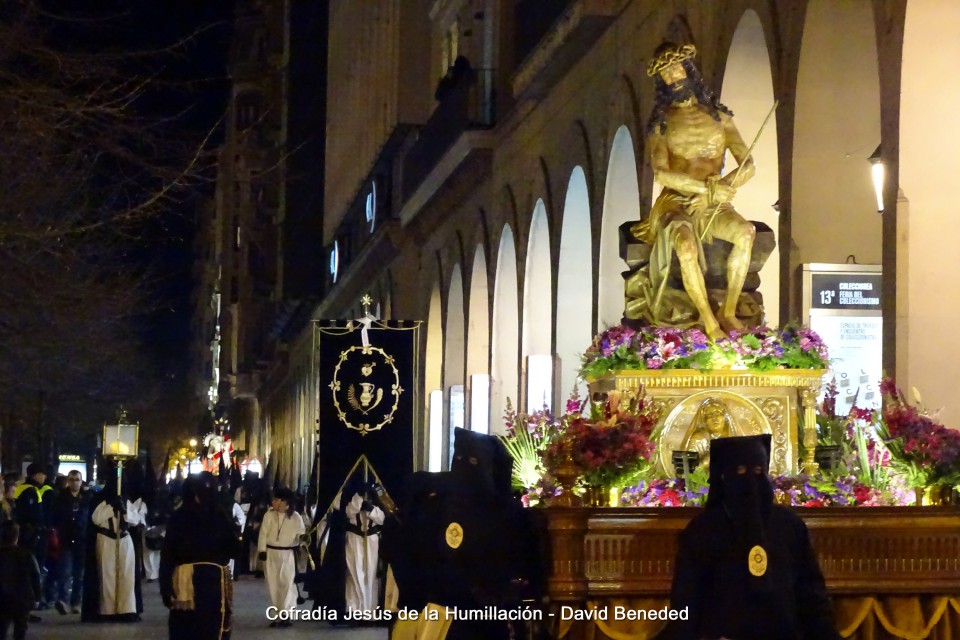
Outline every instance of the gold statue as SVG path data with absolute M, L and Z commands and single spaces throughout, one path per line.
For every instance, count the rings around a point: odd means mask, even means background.
M 731 113 L 704 84 L 693 60 L 696 53 L 694 46 L 665 43 L 658 48 L 646 72 L 656 81 L 656 99 L 647 128 L 647 143 L 655 180 L 664 187 L 647 217 L 631 227 L 631 234 L 651 247 L 648 268 L 627 277 L 627 318 L 642 319 L 648 322 L 684 326 L 697 325 L 696 313 L 706 333 L 716 340 L 732 329 L 743 330 L 744 326 L 737 316 L 737 307 L 748 271 L 755 234 L 754 225 L 740 216 L 731 204 L 737 189 L 754 175 L 754 164 L 748 148 L 733 122 Z M 704 276 L 706 266 L 702 243 L 711 243 L 715 237 L 733 244 L 726 266 L 726 289 L 715 315 L 711 307 Z M 674 319 L 687 322 L 673 322 L 666 311 L 682 298 L 682 292 L 674 290 L 664 297 L 673 252 L 678 256 L 684 289 L 693 307 L 688 316 L 673 312 Z M 740 165 L 737 170 L 723 174 L 724 156 L 728 150 Z
M 705 400 L 698 409 L 692 421 L 691 426 L 683 446 L 684 451 L 697 451 L 699 455 L 698 467 L 709 468 L 710 456 L 710 442 L 714 439 L 737 435 L 734 429 L 733 419 L 722 400 L 712 397 Z

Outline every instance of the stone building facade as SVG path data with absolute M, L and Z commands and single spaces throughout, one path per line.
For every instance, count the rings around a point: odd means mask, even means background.
M 731 109 L 743 137 L 750 142 L 776 100 L 777 112 L 754 148 L 758 176 L 739 191 L 735 206 L 746 218 L 763 222 L 775 231 L 778 246 L 760 277 L 770 325 L 801 318 L 800 265 L 810 263 L 882 264 L 884 275 L 884 363 L 903 385 L 918 385 L 931 406 L 948 405 L 960 360 L 946 339 L 930 345 L 960 305 L 943 287 L 960 273 L 960 264 L 950 246 L 950 163 L 937 161 L 937 150 L 960 135 L 948 109 L 959 90 L 945 83 L 957 41 L 960 7 L 946 0 L 737 0 L 706 2 L 698 0 L 413 0 L 408 2 L 331 0 L 323 222 L 324 294 L 311 309 L 313 318 L 359 317 L 361 295 L 372 294 L 383 317 L 426 321 L 418 466 L 442 469 L 453 425 L 497 433 L 508 398 L 515 408 L 559 407 L 576 382 L 577 358 L 597 331 L 620 320 L 623 302 L 617 227 L 645 214 L 656 194 L 643 141 L 654 89 L 644 67 L 663 39 L 695 43 L 702 75 Z M 883 213 L 879 215 L 868 159 L 879 145 L 886 172 Z M 307 426 L 287 428 L 284 447 L 311 447 Z M 296 343 L 308 347 L 311 327 L 304 325 Z M 944 419 L 960 417 L 960 409 L 947 407 Z M 303 450 L 288 459 L 308 459 Z

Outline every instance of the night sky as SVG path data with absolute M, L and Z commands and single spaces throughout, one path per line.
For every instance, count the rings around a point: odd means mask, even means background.
M 77 450 L 104 420 L 111 420 L 120 401 L 135 412 L 130 417 L 141 422 L 141 442 L 160 444 L 173 433 L 186 436 L 196 432 L 203 408 L 189 381 L 193 253 L 196 219 L 203 203 L 213 198 L 216 170 L 212 160 L 223 137 L 222 118 L 227 108 L 229 91 L 226 64 L 232 30 L 234 1 L 214 0 L 39 0 L 39 4 L 4 4 L 0 9 L 0 19 L 13 24 L 32 7 L 39 7 L 47 45 L 72 60 L 90 58 L 95 69 L 100 57 L 123 78 L 135 78 L 138 96 L 125 123 L 135 133 L 125 134 L 123 151 L 92 173 L 90 188 L 93 215 L 109 216 L 110 210 L 124 211 L 138 200 L 125 196 L 149 194 L 207 139 L 200 170 L 191 175 L 186 185 L 164 198 L 165 207 L 128 225 L 103 234 L 117 251 L 101 262 L 140 275 L 146 302 L 137 307 L 140 316 L 124 320 L 138 339 L 135 373 L 118 373 L 114 382 L 105 371 L 99 388 L 85 389 L 89 375 L 78 379 L 76 398 L 67 399 L 71 391 L 47 394 L 46 423 L 40 429 L 60 437 L 60 451 Z M 15 412 L 24 428 L 36 432 L 37 413 L 32 406 L 43 381 L 31 381 L 19 398 L 7 394 L 6 405 Z M 18 63 L 25 74 L 45 72 L 24 55 L 23 60 L 3 61 L 16 73 Z M 85 397 L 87 406 L 72 411 L 64 406 Z M 153 133 L 138 141 L 140 122 Z M 40 362 L 42 358 L 24 356 L 25 349 L 13 357 Z M 154 174 L 141 168 L 152 164 L 159 168 Z M 73 431 L 59 428 L 72 420 Z M 103 155 L 92 155 L 92 165 Z
M 177 134 L 197 144 L 216 126 L 226 111 L 229 87 L 225 66 L 232 25 L 232 2 L 216 0 L 139 1 L 131 4 L 130 21 L 137 26 L 131 46 L 163 47 L 198 32 L 176 55 L 163 60 L 163 67 L 157 69 L 159 85 L 146 98 L 141 106 L 145 112 L 162 117 L 179 113 L 174 125 Z M 204 200 L 212 198 L 215 174 L 211 171 L 205 174 L 211 181 L 196 184 L 192 193 L 184 193 L 180 211 L 151 222 L 144 231 L 143 259 L 156 266 L 160 277 L 158 294 L 164 303 L 148 321 L 147 336 L 160 356 L 167 355 L 171 361 L 169 372 L 178 376 L 184 374 L 190 316 L 194 228 L 198 209 Z M 222 127 L 217 127 L 211 139 L 210 154 L 222 139 Z
M 143 104 L 144 111 L 159 115 L 184 114 L 176 120 L 177 133 L 197 144 L 215 127 L 210 153 L 222 139 L 222 118 L 226 110 L 229 90 L 225 66 L 232 28 L 233 2 L 221 0 L 144 1 L 130 2 L 136 40 L 149 46 L 162 47 L 199 32 L 158 71 L 161 83 Z M 204 174 L 210 181 L 196 184 L 192 193 L 183 193 L 181 210 L 151 221 L 144 230 L 140 259 L 152 265 L 156 276 L 157 305 L 144 322 L 144 336 L 164 379 L 159 391 L 159 401 L 140 418 L 158 428 L 172 427 L 180 433 L 197 431 L 199 418 L 195 412 L 200 408 L 189 379 L 190 322 L 192 317 L 192 282 L 194 232 L 198 213 L 203 202 L 213 197 L 214 172 Z

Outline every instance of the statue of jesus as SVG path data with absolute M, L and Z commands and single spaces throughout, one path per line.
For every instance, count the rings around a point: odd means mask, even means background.
M 732 329 L 743 330 L 744 326 L 736 316 L 737 304 L 747 276 L 755 234 L 755 227 L 738 214 L 731 204 L 737 189 L 754 175 L 754 164 L 748 148 L 734 124 L 731 113 L 704 84 L 693 60 L 696 54 L 695 46 L 664 43 L 656 51 L 646 71 L 656 82 L 656 99 L 647 128 L 647 143 L 655 181 L 664 186 L 648 217 L 630 229 L 637 239 L 652 245 L 649 266 L 643 317 L 656 321 L 661 311 L 664 279 L 668 277 L 673 252 L 678 256 L 684 289 L 699 315 L 699 321 L 708 335 L 716 340 Z M 710 304 L 704 277 L 706 266 L 702 243 L 711 243 L 715 237 L 733 244 L 726 266 L 726 291 L 715 313 Z M 724 156 L 727 150 L 743 168 L 723 174 Z M 637 318 L 631 312 L 630 296 L 631 284 L 628 279 L 627 316 Z

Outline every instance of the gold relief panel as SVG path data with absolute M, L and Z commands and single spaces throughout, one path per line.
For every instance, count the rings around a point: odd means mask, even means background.
M 671 459 L 675 450 L 698 451 L 701 466 L 709 466 L 710 441 L 716 438 L 772 433 L 771 426 L 761 409 L 751 399 L 730 390 L 710 389 L 694 393 L 680 400 L 664 420 L 657 453 L 660 466 L 670 475 L 677 475 Z
M 690 429 L 699 405 L 688 399 L 696 395 L 701 405 L 707 397 L 723 390 L 722 397 L 732 399 L 729 410 L 734 421 L 733 431 L 737 435 L 756 433 L 772 433 L 771 472 L 777 474 L 793 474 L 798 472 L 799 439 L 804 435 L 815 440 L 815 431 L 805 434 L 799 433 L 799 416 L 802 411 L 811 412 L 824 372 L 820 370 L 780 370 L 764 373 L 756 373 L 740 370 L 722 370 L 706 373 L 690 370 L 673 370 L 669 371 L 642 370 L 623 372 L 589 381 L 591 397 L 596 402 L 604 401 L 609 391 L 618 390 L 625 402 L 644 390 L 662 417 L 663 438 L 670 438 L 669 442 L 662 441 L 657 453 L 663 469 L 673 472 L 671 457 L 672 451 L 690 445 Z M 691 441 L 695 448 L 708 448 L 702 437 Z M 748 412 L 743 406 L 752 407 Z M 810 461 L 804 461 L 805 469 Z
M 796 438 L 796 434 L 791 434 L 790 424 L 786 418 L 789 405 L 789 398 L 785 396 L 781 397 L 771 396 L 755 399 L 771 426 L 772 434 L 771 471 L 775 474 L 785 474 L 791 467 L 788 462 L 794 454 L 791 445 L 792 438 Z

